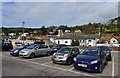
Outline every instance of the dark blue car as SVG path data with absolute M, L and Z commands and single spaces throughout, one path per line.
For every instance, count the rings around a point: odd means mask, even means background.
M 22 45 L 11 50 L 10 53 L 11 55 L 18 56 L 20 51 L 23 49 L 27 48 L 29 45 L 29 44 L 25 45 Z
M 105 65 L 107 65 L 107 60 L 106 56 L 102 50 L 98 48 L 88 48 L 83 50 L 74 58 L 74 62 L 73 66 L 77 69 L 88 71 L 96 72 L 100 72 L 101 73 Z
M 105 46 L 97 46 L 97 48 L 99 48 L 103 50 L 107 57 L 107 60 L 110 61 L 112 60 L 111 51 L 111 49 L 109 47 Z

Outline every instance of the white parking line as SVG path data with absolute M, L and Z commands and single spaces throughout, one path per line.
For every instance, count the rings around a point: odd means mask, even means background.
M 50 56 L 46 57 L 41 57 L 37 58 L 29 59 L 30 61 L 35 60 L 43 59 L 47 58 L 51 58 L 53 56 Z
M 112 62 L 112 77 L 114 77 L 114 57 L 113 55 Z
M 70 70 L 69 68 L 69 71 L 73 70 L 74 68 L 73 66 Z
M 43 64 L 47 65 L 45 64 L 51 64 L 53 62 L 49 61 L 51 62 L 43 63 Z
M 78 74 L 83 74 L 83 75 L 95 77 L 96 76 L 85 73 L 74 71 L 71 70 L 73 69 L 70 70 L 57 67 L 44 64 L 41 64 L 36 62 L 32 62 L 28 60 L 18 59 L 17 59 L 13 57 L 12 58 L 12 59 L 22 61 L 33 64 L 44 66 L 52 68 L 61 70 L 70 72 Z M 7 58 L 11 58 L 9 57 L 7 57 L 6 55 Z M 4 57 L 5 57 L 5 56 L 4 56 Z

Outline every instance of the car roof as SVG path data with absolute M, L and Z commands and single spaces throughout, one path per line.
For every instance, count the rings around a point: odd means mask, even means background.
M 78 47 L 68 46 L 63 47 L 66 48 L 76 48 Z
M 84 48 L 87 50 L 101 50 L 98 48 Z

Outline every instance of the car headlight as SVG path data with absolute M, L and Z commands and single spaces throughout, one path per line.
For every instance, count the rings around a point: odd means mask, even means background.
M 55 52 L 57 49 L 54 49 Z
M 65 54 L 64 57 L 66 58 L 68 55 L 69 54 Z
M 77 61 L 76 57 L 75 59 L 74 57 L 74 61 Z
M 98 62 L 98 60 L 93 60 L 95 61 L 91 61 L 91 64 L 94 64 Z
M 15 50 L 14 53 L 17 53 L 18 51 L 19 50 Z

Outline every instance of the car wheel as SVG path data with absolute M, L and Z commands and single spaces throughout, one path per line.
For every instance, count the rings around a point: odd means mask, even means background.
M 33 53 L 32 54 L 31 53 L 29 57 L 31 58 L 34 58 L 35 56 L 35 54 Z
M 57 63 L 52 59 L 52 61 L 55 65 Z
M 106 59 L 105 65 L 109 64 L 108 63 L 108 61 Z
M 111 61 L 112 61 L 111 55 L 108 60 Z
M 100 73 L 102 73 L 102 67 L 101 63 L 98 71 Z
M 50 54 L 50 52 L 46 52 L 48 53 L 45 55 L 49 56 Z
M 67 60 L 67 64 L 69 65 L 73 62 L 71 60 Z

